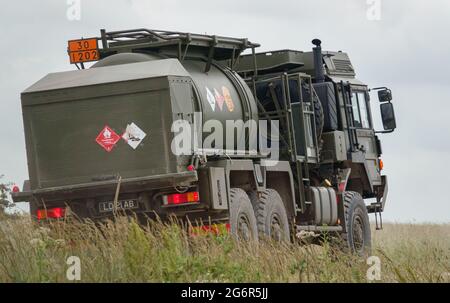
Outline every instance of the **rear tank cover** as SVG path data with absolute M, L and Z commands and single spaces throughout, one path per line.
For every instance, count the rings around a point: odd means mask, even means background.
M 233 123 L 240 120 L 244 122 L 251 120 L 258 124 L 258 114 L 256 102 L 250 89 L 241 77 L 236 73 L 228 69 L 224 69 L 218 65 L 213 64 L 208 72 L 205 72 L 206 63 L 204 61 L 187 59 L 180 62 L 190 75 L 194 85 L 195 94 L 200 101 L 197 106 L 202 115 L 202 121 L 204 126 L 208 121 L 215 120 L 220 122 L 224 130 L 224 134 L 223 149 L 236 149 L 235 145 L 228 147 L 226 138 L 231 134 L 225 130 L 228 121 Z M 104 58 L 92 66 L 92 68 L 113 65 L 164 59 L 165 57 L 155 54 L 121 53 Z M 243 127 L 237 126 L 235 132 L 235 138 L 240 139 L 245 133 Z M 211 131 L 217 130 L 208 130 L 203 132 L 203 138 L 207 137 Z M 248 123 L 249 128 L 256 124 Z

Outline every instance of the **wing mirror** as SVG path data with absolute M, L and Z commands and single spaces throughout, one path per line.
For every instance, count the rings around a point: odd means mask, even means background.
M 388 102 L 392 101 L 392 93 L 390 89 L 386 88 L 382 88 L 382 89 L 378 91 L 378 97 L 380 102 Z
M 393 132 L 396 128 L 396 122 L 394 108 L 392 102 L 391 104 L 392 98 L 392 91 L 384 86 L 379 88 L 375 88 L 371 90 L 378 90 L 378 96 L 380 103 L 380 109 L 381 115 L 384 131 L 376 131 L 376 133 L 388 133 Z
M 381 115 L 382 119 L 383 127 L 385 131 L 391 131 L 395 130 L 396 126 L 396 122 L 393 104 L 389 102 L 388 103 L 384 103 L 380 105 Z

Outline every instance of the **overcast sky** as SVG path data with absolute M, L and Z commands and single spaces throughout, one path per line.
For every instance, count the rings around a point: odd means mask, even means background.
M 385 171 L 389 178 L 389 197 L 384 215 L 385 220 L 403 222 L 450 222 L 450 76 L 450 40 L 447 35 L 450 28 L 450 2 L 446 0 L 381 0 L 381 20 L 369 20 L 367 13 L 370 7 L 365 0 L 280 0 L 276 1 L 258 0 L 253 1 L 231 0 L 165 0 L 161 1 L 147 0 L 81 0 L 81 19 L 72 21 L 67 18 L 68 5 L 66 0 L 47 0 L 33 1 L 2 1 L 0 12 L 0 26 L 2 33 L 0 40 L 0 139 L 0 173 L 5 175 L 4 180 L 21 184 L 28 177 L 20 99 L 20 92 L 50 72 L 73 70 L 66 53 L 67 40 L 81 37 L 98 36 L 100 29 L 115 30 L 142 28 L 162 29 L 240 37 L 245 37 L 262 45 L 261 50 L 289 49 L 310 50 L 312 38 L 321 38 L 324 50 L 342 50 L 349 53 L 359 79 L 373 87 L 388 86 L 393 90 L 398 129 L 395 133 L 381 136 Z M 378 104 L 373 97 L 372 106 L 375 121 L 379 121 Z

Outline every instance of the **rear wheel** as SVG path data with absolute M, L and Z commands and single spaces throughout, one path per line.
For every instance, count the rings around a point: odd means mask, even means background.
M 251 196 L 253 206 L 255 213 L 258 226 L 259 235 L 278 241 L 283 241 L 290 242 L 290 232 L 287 213 L 283 202 L 278 192 L 272 189 L 267 189 L 258 196 L 254 193 Z
M 371 235 L 369 219 L 367 209 L 364 203 L 364 201 L 360 194 L 352 191 L 348 191 L 344 193 L 344 206 L 345 212 L 346 232 L 341 234 L 344 246 L 344 250 L 360 255 L 370 254 L 371 248 Z
M 230 225 L 231 233 L 237 238 L 246 241 L 258 241 L 258 231 L 256 219 L 250 200 L 246 192 L 241 189 L 237 188 L 230 189 Z

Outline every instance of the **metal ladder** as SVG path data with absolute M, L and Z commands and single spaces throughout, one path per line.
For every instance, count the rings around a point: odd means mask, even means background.
M 295 170 L 297 178 L 296 186 L 299 197 L 300 207 L 297 211 L 305 212 L 306 205 L 311 203 L 309 192 L 309 188 L 311 185 L 309 165 L 304 165 L 312 160 L 317 163 L 319 160 L 319 154 L 318 145 L 315 126 L 316 127 L 313 96 L 314 90 L 312 84 L 311 77 L 305 75 L 299 74 L 288 75 L 284 73 L 283 78 L 283 94 L 287 111 L 289 123 L 291 127 L 289 131 L 291 139 L 291 149 L 293 152 L 291 156 L 292 159 L 295 164 Z M 293 78 L 297 82 L 298 86 L 297 86 L 299 98 L 300 119 L 301 127 L 304 131 L 302 144 L 304 157 L 299 155 L 295 138 L 295 131 L 293 119 L 289 80 Z M 308 100 L 305 100 L 302 89 L 303 81 L 306 78 L 310 93 Z M 311 148 L 310 143 L 312 143 L 314 149 L 314 153 L 311 157 L 309 148 Z M 308 131 L 310 131 L 312 142 L 308 142 Z M 307 125 L 309 121 L 311 125 Z
M 349 85 L 346 86 L 342 80 L 340 83 L 341 91 L 343 96 L 345 117 L 347 122 L 345 128 L 343 129 L 348 130 L 349 136 L 350 148 L 351 152 L 357 151 L 359 145 L 358 140 L 356 129 L 357 130 L 354 124 L 354 118 L 353 107 L 351 101 L 351 90 Z
M 258 80 L 254 79 L 252 84 L 255 98 L 257 99 L 256 88 L 256 83 L 269 82 L 269 88 L 271 94 L 271 98 L 275 107 L 275 111 L 266 111 L 261 103 L 257 100 L 261 118 L 270 120 L 275 119 L 279 119 L 280 123 L 280 129 L 284 133 L 279 135 L 286 148 L 284 151 L 288 156 L 293 164 L 293 169 L 296 176 L 296 181 L 295 185 L 297 194 L 297 200 L 300 201 L 300 207 L 296 211 L 304 211 L 306 207 L 308 197 L 308 189 L 311 185 L 309 166 L 304 164 L 311 161 L 317 163 L 319 160 L 319 153 L 315 125 L 315 116 L 313 102 L 313 93 L 315 93 L 310 76 L 298 73 L 289 75 L 285 73 L 276 77 Z M 304 156 L 300 156 L 297 149 L 291 98 L 289 80 L 295 79 L 298 84 L 300 117 L 299 117 L 302 128 L 305 132 L 302 144 Z M 274 87 L 270 83 L 271 82 L 281 80 L 282 100 L 278 100 Z M 310 92 L 308 100 L 305 100 L 302 91 L 302 83 L 306 77 Z M 312 143 L 307 140 L 308 133 L 308 129 L 312 134 Z M 307 149 L 311 147 L 310 143 L 313 145 L 314 150 L 313 154 Z M 311 126 L 307 125 L 310 121 Z

